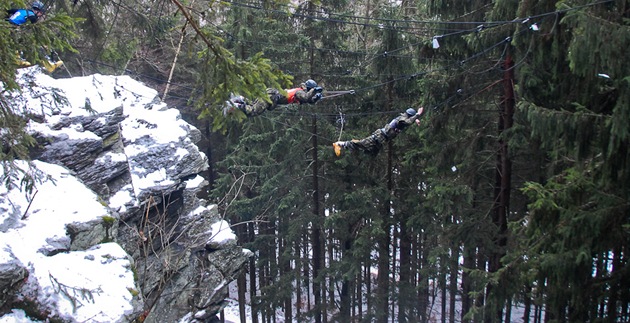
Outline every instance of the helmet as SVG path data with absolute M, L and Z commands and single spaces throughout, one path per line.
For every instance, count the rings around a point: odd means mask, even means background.
M 34 10 L 43 11 L 41 12 L 45 11 L 43 2 L 38 1 L 34 1 L 32 5 L 32 9 Z
M 409 108 L 406 110 L 406 114 L 410 117 L 416 114 L 417 113 L 415 109 L 411 108 Z
M 313 88 L 317 87 L 317 83 L 314 80 L 310 79 L 305 82 L 305 87 L 306 85 L 307 90 L 309 90 Z

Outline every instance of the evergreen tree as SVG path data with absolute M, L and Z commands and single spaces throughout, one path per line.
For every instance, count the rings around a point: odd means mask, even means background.
M 544 23 L 545 36 L 532 43 L 531 56 L 523 63 L 521 79 L 523 98 L 518 107 L 527 114 L 532 137 L 545 152 L 541 171 L 548 175 L 542 180 L 532 180 L 523 188 L 531 200 L 529 207 L 531 214 L 524 229 L 527 262 L 518 261 L 518 268 L 535 274 L 527 284 L 543 289 L 547 297 L 545 303 L 548 319 L 575 321 L 594 321 L 600 319 L 619 321 L 628 320 L 628 275 L 619 268 L 627 259 L 628 234 L 627 230 L 628 180 L 628 131 L 627 122 L 629 98 L 627 76 L 630 72 L 628 63 L 618 58 L 629 39 L 627 4 L 616 2 L 593 4 L 582 2 L 563 3 L 559 6 L 554 2 L 540 2 L 544 6 L 556 5 L 560 13 Z M 528 13 L 537 5 L 533 3 L 521 9 Z

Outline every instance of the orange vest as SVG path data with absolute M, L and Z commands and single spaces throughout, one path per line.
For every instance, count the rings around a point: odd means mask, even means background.
M 287 99 L 289 104 L 297 102 L 296 101 L 295 93 L 299 90 L 301 90 L 301 88 L 295 88 L 286 90 L 287 92 Z

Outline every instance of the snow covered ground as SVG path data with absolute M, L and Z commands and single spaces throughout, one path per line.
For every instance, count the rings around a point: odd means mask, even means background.
M 235 281 L 230 286 L 230 296 L 228 299 L 229 303 L 224 310 L 224 316 L 226 323 L 241 323 L 238 302 L 236 298 L 237 292 L 237 286 Z M 442 315 L 441 310 L 442 302 L 439 291 L 435 290 L 433 294 L 435 296 L 431 299 L 432 303 L 428 313 L 431 322 L 441 322 Z M 525 321 L 523 319 L 524 309 L 521 304 L 515 304 L 512 308 L 510 323 L 521 323 Z M 461 322 L 461 301 L 458 296 L 456 300 L 456 305 L 455 322 Z M 246 322 L 252 322 L 252 314 L 250 304 L 245 304 L 246 318 Z M 284 323 L 285 321 L 283 312 L 279 310 L 276 310 L 276 315 L 275 322 L 280 323 Z M 533 313 L 530 318 L 530 322 L 534 321 Z M 296 313 L 296 309 L 294 308 L 292 313 Z M 393 320 L 389 321 L 393 323 L 397 323 Z M 249 303 L 249 298 L 247 295 L 247 299 Z M 261 322 L 261 318 L 259 317 L 259 322 Z M 448 296 L 446 301 L 449 302 Z M 391 310 L 396 310 L 396 307 Z

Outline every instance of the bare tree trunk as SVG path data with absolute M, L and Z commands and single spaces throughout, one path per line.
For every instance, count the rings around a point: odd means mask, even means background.
M 378 246 L 378 258 L 377 265 L 378 269 L 377 284 L 376 303 L 375 314 L 376 322 L 383 323 L 387 322 L 389 315 L 389 284 L 390 270 L 389 266 L 390 262 L 390 251 L 389 247 L 391 243 L 390 224 L 390 215 L 391 217 L 389 192 L 391 192 L 392 184 L 392 146 L 390 141 L 388 144 L 388 154 L 387 181 L 388 195 L 384 198 L 381 223 L 381 229 L 383 233 L 377 240 Z
M 368 258 L 365 263 L 366 264 L 363 271 L 364 279 L 366 286 L 366 307 L 369 309 L 373 308 L 372 307 L 372 281 L 371 277 L 370 270 L 371 263 L 369 258 Z M 359 307 L 360 312 L 360 316 L 359 317 L 360 321 L 364 319 L 362 314 L 361 307 Z
M 239 308 L 239 315 L 241 323 L 246 323 L 246 313 L 245 309 L 246 301 L 246 294 L 247 290 L 246 281 L 246 273 L 242 272 L 237 278 L 237 288 Z M 247 228 L 247 224 L 240 224 L 235 226 L 235 230 L 239 241 L 246 242 L 248 241 Z
M 269 274 L 269 261 L 270 254 L 268 248 L 262 248 L 259 250 L 258 271 L 259 287 L 262 292 L 267 285 Z M 269 322 L 268 318 L 268 307 L 267 302 L 261 302 L 261 306 L 257 309 L 260 311 L 262 320 L 263 323 Z M 267 233 L 267 222 L 264 221 L 259 224 L 259 229 L 261 233 Z M 261 292 L 261 297 L 266 296 Z
M 472 282 L 469 273 L 467 269 L 474 269 L 475 259 L 475 252 L 476 248 L 469 245 L 471 244 L 464 244 L 464 263 L 463 265 L 464 269 L 462 275 L 462 297 L 461 295 L 462 302 L 461 323 L 467 323 L 471 321 L 464 318 L 468 313 L 471 309 L 472 301 L 470 294 L 472 291 Z
M 328 263 L 331 264 L 335 262 L 334 255 L 334 242 L 330 241 L 333 239 L 334 230 L 331 228 L 328 232 L 328 238 L 324 238 L 323 240 L 327 247 L 328 257 Z M 328 278 L 328 288 L 329 298 L 328 303 L 330 307 L 333 307 L 335 303 L 335 280 L 332 278 Z M 329 309 L 329 311 L 331 310 L 333 309 Z
M 288 242 L 285 238 L 280 238 L 285 234 L 280 234 L 278 239 L 279 251 L 279 255 L 280 259 L 279 264 L 280 277 L 289 276 L 291 271 L 291 263 L 290 256 L 286 256 L 292 254 L 286 249 L 289 249 Z M 284 306 L 284 318 L 285 322 L 292 322 L 293 318 L 293 313 L 292 308 L 293 304 L 291 295 L 284 297 L 283 308 Z M 285 222 L 281 224 L 280 228 L 282 228 L 281 232 L 285 232 L 288 231 L 288 223 L 291 219 L 281 219 L 278 221 Z
M 447 294 L 447 281 L 446 277 L 447 269 L 446 264 L 440 264 L 440 271 L 438 275 L 439 277 L 439 290 L 441 301 L 440 307 L 441 313 L 440 317 L 442 323 L 446 323 L 447 319 L 447 300 L 446 302 Z M 439 261 L 442 262 L 444 261 Z
M 506 306 L 505 317 L 504 322 L 511 322 L 512 304 L 512 299 L 509 295 L 506 300 Z
M 486 264 L 487 262 L 482 250 L 476 253 L 476 268 L 477 268 L 481 269 L 486 268 Z M 475 299 L 475 305 L 476 307 L 480 307 L 484 306 L 485 302 L 486 292 L 484 291 L 485 292 L 480 292 Z M 480 321 L 481 321 L 481 315 L 478 315 L 473 321 L 475 322 Z
M 611 286 L 610 291 L 609 290 L 610 295 L 607 306 L 608 310 L 607 316 L 612 319 L 617 317 L 618 304 L 619 294 L 619 284 L 616 283 Z M 621 260 L 621 248 L 616 246 L 613 250 L 613 255 L 612 270 L 613 274 L 619 273 L 623 267 Z M 627 266 L 625 269 L 627 270 Z
M 541 321 L 546 323 L 549 322 L 555 318 L 553 312 L 554 310 L 549 303 L 543 303 L 542 308 L 543 306 L 544 310 L 543 321 Z
M 543 322 L 543 318 L 542 314 L 544 306 L 544 302 L 543 299 L 545 292 L 546 288 L 545 287 L 545 282 L 544 278 L 539 278 L 537 284 L 535 300 L 535 314 L 534 323 L 539 323 Z
M 307 307 L 307 311 L 310 312 L 312 307 L 311 294 L 310 266 L 310 262 L 305 262 L 303 268 L 303 272 L 304 286 L 306 287 Z M 302 248 L 303 246 L 302 255 L 309 255 L 309 240 L 307 232 L 307 228 L 304 228 L 303 237 L 303 241 Z
M 630 290 L 626 287 L 630 286 L 630 279 L 627 274 L 621 276 L 618 287 L 622 287 L 620 291 L 619 299 L 620 303 L 620 312 L 618 320 L 622 321 L 629 322 L 629 314 Z M 623 244 L 618 247 L 619 249 L 618 251 L 622 257 L 621 262 L 624 264 L 628 264 L 628 248 L 627 244 Z M 615 304 L 610 303 L 610 307 Z
M 458 291 L 459 264 L 459 258 L 460 254 L 459 245 L 457 242 L 453 242 L 453 245 L 451 249 L 451 261 L 449 289 L 449 322 L 455 322 L 456 306 L 456 299 Z
M 508 53 L 505 60 L 504 66 L 505 70 L 504 79 L 504 101 L 503 110 L 500 115 L 498 124 L 499 140 L 499 150 L 497 156 L 495 176 L 494 198 L 495 204 L 493 208 L 492 219 L 494 224 L 497 228 L 497 234 L 495 238 L 495 250 L 490 257 L 488 269 L 490 273 L 496 273 L 502 266 L 501 259 L 505 254 L 505 248 L 507 244 L 507 215 L 509 211 L 509 206 L 511 183 L 511 167 L 512 163 L 508 153 L 508 145 L 507 140 L 503 139 L 503 133 L 512 127 L 515 103 L 513 86 L 514 78 L 513 62 L 508 47 Z M 502 319 L 503 308 L 505 300 L 498 297 L 492 297 L 495 286 L 489 283 L 487 291 L 488 296 L 492 298 L 491 306 L 494 313 L 490 314 L 486 316 L 488 322 Z
M 391 211 L 391 199 L 390 195 L 392 191 L 393 187 L 392 170 L 393 172 L 393 149 L 392 142 L 388 141 L 386 177 L 387 188 L 386 195 L 383 200 L 383 206 L 381 222 L 381 229 L 384 235 L 377 238 L 378 249 L 378 258 L 377 262 L 378 272 L 377 282 L 376 305 L 375 314 L 376 322 L 386 322 L 389 316 L 389 287 L 390 267 L 389 269 L 390 260 L 389 247 L 391 243 L 390 225 Z M 386 90 L 388 100 L 385 106 L 390 107 L 393 100 L 393 89 L 390 82 Z
M 206 146 L 205 152 L 208 160 L 208 168 L 206 171 L 207 177 L 205 178 L 209 183 L 208 187 L 214 187 L 215 183 L 215 175 L 213 157 L 212 151 L 211 136 L 212 136 L 211 129 L 211 125 L 209 119 L 204 120 L 205 130 L 205 138 L 206 142 L 205 146 Z M 244 235 L 247 235 L 247 229 L 243 229 Z
M 595 279 L 599 281 L 603 280 L 607 273 L 607 252 L 600 252 L 597 258 L 596 267 L 596 275 Z M 598 296 L 594 296 L 593 303 L 597 304 L 593 310 L 591 318 L 604 318 L 604 311 L 607 305 L 606 300 L 602 298 L 598 300 Z M 602 292 L 605 292 L 606 288 L 602 286 Z
M 405 323 L 409 321 L 409 314 L 411 305 L 410 300 L 412 300 L 413 288 L 410 281 L 411 265 L 411 242 L 410 233 L 407 229 L 406 221 L 403 219 L 399 222 L 400 230 L 400 257 L 399 280 L 398 316 L 398 323 Z
M 245 309 L 246 301 L 245 295 L 246 297 L 246 274 L 247 273 L 243 272 L 238 276 L 237 280 L 239 313 L 240 322 L 242 323 L 246 323 L 246 313 Z
M 399 232 L 397 227 L 393 225 L 393 235 L 391 245 L 392 250 L 391 253 L 391 257 L 390 272 L 395 274 L 397 267 L 397 262 L 398 256 L 397 258 L 399 236 Z M 396 321 L 396 304 L 398 300 L 399 302 L 399 297 L 394 297 L 394 291 L 392 291 L 392 300 L 390 308 L 391 321 L 394 322 Z M 391 279 L 390 285 L 394 285 L 394 279 Z M 399 290 L 397 294 L 399 296 Z
M 363 287 L 363 275 L 361 270 L 360 270 L 355 279 L 354 288 L 352 292 L 352 316 L 350 321 L 353 322 L 361 321 L 361 308 L 359 307 L 363 302 L 363 293 L 360 292 Z M 361 269 L 362 269 L 363 266 L 361 264 Z M 360 309 L 357 311 L 357 307 Z
M 409 292 L 411 292 L 409 296 L 410 308 L 410 320 L 414 322 L 420 322 L 419 308 L 421 304 L 417 300 L 417 291 L 420 287 L 417 274 L 419 271 L 420 256 L 418 248 L 419 244 L 418 239 L 419 238 L 418 233 L 412 230 L 410 237 L 410 248 L 411 252 L 410 265 L 410 286 L 415 286 L 415 290 Z
M 429 306 L 429 281 L 428 276 L 422 274 L 423 269 L 427 268 L 428 264 L 427 255 L 428 251 L 426 247 L 427 239 L 426 234 L 420 232 L 418 239 L 417 252 L 419 260 L 418 267 L 415 272 L 417 273 L 418 296 L 418 300 L 421 322 L 428 322 L 429 318 L 427 314 L 427 310 Z
M 271 286 L 278 276 L 278 249 L 274 246 L 278 246 L 277 229 L 278 222 L 276 221 L 274 222 L 270 222 L 265 226 L 266 228 L 265 233 L 270 237 L 277 237 L 271 241 L 271 248 L 269 248 L 269 256 L 267 264 L 267 270 L 266 285 Z M 273 305 L 276 302 L 268 302 L 269 304 L 266 309 L 268 318 L 269 317 L 274 323 L 276 319 L 275 309 Z
M 186 29 L 188 24 L 187 20 L 181 30 L 181 36 L 174 57 L 167 81 L 162 97 L 163 102 L 166 99 L 170 86 L 176 65 L 181 48 L 186 35 Z M 194 0 L 190 3 L 191 7 L 194 2 Z
M 324 251 L 322 247 L 321 234 L 321 229 L 319 220 L 320 214 L 318 170 L 318 158 L 317 154 L 318 150 L 317 117 L 313 116 L 312 121 L 312 139 L 313 191 L 313 213 L 317 219 L 312 224 L 312 241 L 311 241 L 313 252 L 313 289 L 315 305 L 315 310 L 314 317 L 316 323 L 322 322 L 322 316 L 325 316 L 325 306 L 326 300 L 325 295 L 322 295 L 322 283 L 320 275 L 322 267 L 322 260 L 324 255 Z
M 350 279 L 345 275 L 343 275 L 342 286 L 341 292 L 339 296 L 340 298 L 340 306 L 339 321 L 344 322 L 350 322 L 350 314 L 352 285 Z M 346 258 L 350 254 L 352 245 L 351 232 L 349 232 L 343 242 L 343 257 Z
M 531 308 L 531 286 L 527 285 L 525 288 L 524 297 L 523 296 L 524 302 L 524 309 L 523 318 L 522 316 L 523 323 L 528 323 L 530 322 Z
M 302 321 L 302 314 L 301 310 L 303 306 L 302 284 L 302 280 L 298 277 L 295 282 L 296 286 L 296 305 L 295 303 L 296 311 L 295 315 L 297 323 L 298 322 Z M 299 273 L 302 269 L 302 260 L 301 262 L 302 257 L 301 252 L 300 239 L 296 239 L 294 248 L 296 255 L 295 267 L 296 265 L 295 271 Z
M 252 316 L 252 323 L 258 323 L 258 316 L 259 308 L 256 302 L 257 291 L 256 284 L 257 279 L 256 270 L 256 261 L 254 257 L 251 257 L 249 261 L 249 267 L 250 279 L 249 277 L 250 285 L 250 297 Z M 254 241 L 255 237 L 255 233 L 254 222 L 249 222 L 248 225 L 248 234 L 250 242 Z

